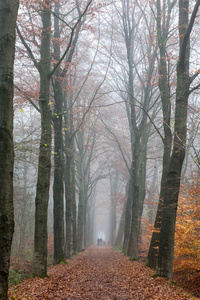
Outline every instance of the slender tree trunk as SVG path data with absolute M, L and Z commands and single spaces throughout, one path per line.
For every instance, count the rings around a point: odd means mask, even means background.
M 75 197 L 73 197 L 73 204 L 72 208 L 73 218 L 73 242 L 72 247 L 74 255 L 77 251 L 77 222 L 76 203 Z
M 54 94 L 55 104 L 53 120 L 54 128 L 54 182 L 53 187 L 54 211 L 54 258 L 55 264 L 65 260 L 64 237 L 64 205 L 63 198 L 64 194 L 63 179 L 63 136 L 62 129 L 63 131 L 62 116 L 62 109 L 63 101 L 62 92 L 62 88 L 60 80 L 60 66 L 55 72 Z M 55 12 L 56 16 L 54 16 L 54 36 L 56 40 L 54 44 L 54 59 L 59 62 L 60 59 L 60 43 L 59 45 L 60 33 L 59 20 L 57 16 L 59 13 L 60 5 L 60 1 L 55 2 Z
M 13 137 L 13 70 L 15 50 L 15 35 L 16 21 L 19 3 L 19 1 L 11 0 L 1 0 L 0 3 L 0 171 L 0 247 L 0 299 L 7 300 L 8 280 L 9 269 L 12 238 L 14 230 L 13 194 L 13 166 L 14 160 Z
M 23 259 L 23 250 L 25 249 L 26 239 L 26 228 L 25 223 L 26 225 L 27 205 L 28 205 L 27 200 L 27 174 L 28 168 L 26 158 L 26 152 L 24 152 L 23 155 L 24 162 L 23 163 L 23 191 L 22 196 L 23 206 L 21 210 L 20 230 L 19 244 L 18 253 L 20 260 Z M 15 206 L 14 209 L 15 211 Z
M 133 62 L 133 50 L 131 49 L 133 46 L 133 31 L 131 32 L 126 32 L 126 40 L 127 56 L 129 69 L 128 78 L 128 94 L 130 106 L 130 111 L 131 111 L 130 115 L 131 119 L 130 121 L 131 125 L 131 133 L 132 135 L 131 140 L 132 162 L 132 185 L 133 183 L 132 192 L 132 203 L 131 214 L 132 212 L 131 227 L 130 234 L 128 244 L 127 253 L 129 256 L 137 258 L 138 256 L 138 229 L 139 205 L 139 186 L 138 182 L 139 170 L 139 162 L 140 140 L 141 136 L 140 135 L 137 125 L 135 105 L 134 90 Z
M 68 145 L 67 149 L 70 149 L 66 152 L 68 152 L 66 156 L 66 161 L 65 180 L 65 189 L 66 207 L 66 257 L 69 258 L 71 257 L 72 253 L 72 189 L 71 163 L 71 149 L 69 145 Z
M 132 212 L 132 218 L 130 235 L 128 245 L 128 249 L 127 253 L 130 257 L 137 258 L 138 258 L 138 241 L 139 219 L 138 221 L 139 211 L 138 203 L 139 195 L 139 186 L 135 185 L 133 187 L 133 193 Z
M 148 126 L 145 119 L 145 121 L 143 127 L 141 141 L 141 149 L 139 157 L 139 163 L 140 161 L 139 170 L 139 217 L 138 234 L 140 239 L 141 228 L 142 216 L 143 212 L 144 202 L 146 194 L 146 173 L 147 153 L 147 145 L 149 137 L 151 126 Z
M 119 246 L 122 247 L 123 239 L 124 232 L 125 218 L 125 203 L 123 209 L 122 214 L 120 220 L 120 222 L 118 230 L 116 239 L 115 244 L 115 246 Z
M 75 190 L 75 181 L 74 158 L 74 139 L 73 134 L 74 130 L 73 119 L 73 115 L 71 111 L 68 107 L 72 107 L 72 98 L 70 94 L 68 100 L 66 95 L 64 104 L 65 110 L 65 116 L 64 114 L 65 122 L 65 136 L 65 151 L 66 155 L 65 174 L 65 193 L 66 213 L 65 211 L 66 217 L 66 254 L 67 258 L 71 257 L 73 249 L 73 244 L 75 238 L 76 237 L 72 235 L 77 233 L 73 231 L 73 226 L 75 225 L 73 221 L 74 219 L 76 222 L 76 213 Z M 69 101 L 69 103 L 66 102 Z
M 111 197 L 111 201 L 110 206 L 111 204 L 110 211 L 110 228 L 111 226 L 110 231 L 110 243 L 113 247 L 116 239 L 116 201 L 112 195 Z
M 92 202 L 90 206 L 90 209 L 88 211 L 88 224 L 87 228 L 89 229 L 87 229 L 88 235 L 88 241 L 87 246 L 91 246 L 93 244 L 94 228 L 94 213 L 95 215 L 94 208 L 94 198 L 92 198 L 91 201 Z
M 131 213 L 132 195 L 132 191 L 133 187 L 132 180 L 133 180 L 132 175 L 132 171 L 130 173 L 130 177 L 128 187 L 127 199 L 125 213 L 125 218 L 124 233 L 123 250 L 124 253 L 126 253 L 128 248 L 128 243 L 130 234 L 131 224 Z M 132 166 L 131 169 L 132 170 Z
M 50 71 L 50 55 L 51 13 L 49 1 L 45 1 L 45 6 L 41 14 L 43 26 L 41 46 L 40 75 L 40 91 L 39 100 L 41 116 L 41 134 L 39 155 L 38 174 L 35 205 L 35 225 L 34 248 L 34 252 L 32 273 L 36 276 L 46 276 L 47 272 L 47 241 L 48 237 L 47 230 L 47 220 L 48 208 L 49 192 L 50 180 L 51 158 L 51 112 L 49 103 Z
M 84 180 L 84 200 L 85 198 L 84 205 L 84 240 L 83 249 L 86 249 L 87 247 L 88 232 L 87 228 L 88 230 L 88 212 L 87 214 L 88 210 L 88 199 L 86 191 L 87 190 L 86 186 L 85 177 Z
M 117 193 L 118 183 L 118 174 L 116 173 L 114 173 L 114 176 L 111 175 L 110 180 L 110 190 L 111 194 L 110 203 L 110 242 L 112 246 L 114 245 L 116 238 L 116 201 L 115 194 Z
M 85 203 L 84 194 L 84 189 L 83 178 L 83 174 L 81 174 L 81 175 L 79 178 L 79 196 L 78 213 L 78 224 L 77 241 L 77 248 L 78 252 L 82 251 L 82 250 L 84 246 L 84 201 Z
M 75 164 L 73 159 L 72 168 L 72 213 L 73 231 L 73 242 L 72 246 L 73 250 L 73 253 L 76 253 L 77 251 L 77 210 L 76 201 L 75 184 Z
M 77 169 L 79 184 L 79 192 L 78 215 L 77 237 L 77 251 L 79 252 L 83 250 L 84 249 L 85 231 L 85 178 L 84 178 L 86 175 L 83 170 L 84 168 L 84 146 L 83 148 L 84 140 L 84 132 L 80 131 L 77 136 L 77 143 L 79 150 L 79 155 L 77 163 Z
M 140 137 L 139 133 L 136 129 L 135 132 L 135 136 L 134 145 L 133 150 L 134 148 L 133 157 L 133 183 L 132 204 L 132 218 L 130 235 L 128 245 L 128 249 L 127 254 L 132 257 L 137 258 L 138 256 L 138 245 L 139 225 L 139 181 L 138 183 L 139 175 L 139 167 L 140 161 L 139 163 L 140 143 Z
M 64 214 L 63 191 L 63 170 L 62 161 L 63 163 L 62 154 L 62 147 L 63 149 L 62 142 L 63 144 L 62 137 L 62 117 L 60 114 L 59 117 L 54 117 L 54 179 L 53 190 L 54 208 L 54 212 L 53 210 L 54 216 L 54 259 L 55 263 L 59 263 L 65 259 L 64 242 Z

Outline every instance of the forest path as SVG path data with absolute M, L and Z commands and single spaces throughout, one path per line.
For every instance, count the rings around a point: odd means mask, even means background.
M 35 278 L 27 279 L 17 286 L 13 287 L 9 289 L 9 299 L 44 299 L 79 300 L 83 299 L 90 300 L 100 299 L 104 300 L 139 299 L 158 299 L 162 300 L 169 299 L 198 299 L 189 295 L 180 288 L 170 283 L 170 281 L 160 277 L 154 278 L 150 277 L 156 272 L 143 266 L 141 262 L 136 261 L 132 261 L 126 256 L 119 252 L 115 252 L 108 246 L 95 246 L 90 248 L 69 260 L 67 264 L 60 264 L 49 268 L 48 272 L 49 278 Z

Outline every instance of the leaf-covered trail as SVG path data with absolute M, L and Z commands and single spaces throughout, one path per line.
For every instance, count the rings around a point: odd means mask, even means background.
M 150 277 L 155 273 L 151 269 L 143 267 L 142 263 L 135 261 L 130 261 L 129 258 L 121 253 L 112 251 L 111 247 L 97 246 L 89 249 L 70 260 L 68 264 L 62 264 L 50 267 L 48 272 L 49 278 L 34 278 L 25 280 L 17 286 L 10 288 L 9 293 L 9 299 L 59 299 L 63 300 L 68 299 L 78 300 L 85 299 L 90 300 L 101 299 L 105 300 L 124 299 L 158 299 L 162 300 L 167 299 L 198 299 L 189 295 L 180 288 L 175 286 L 165 279 L 159 277 L 155 278 Z

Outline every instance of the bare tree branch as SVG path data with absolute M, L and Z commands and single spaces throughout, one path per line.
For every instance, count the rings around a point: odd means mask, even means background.
M 76 28 L 81 21 L 82 18 L 85 14 L 92 1 L 93 0 L 90 0 L 86 6 L 85 10 L 83 12 L 79 17 L 77 21 L 73 27 L 71 33 L 69 43 L 66 50 L 65 51 L 58 62 L 55 65 L 52 71 L 50 72 L 49 77 L 51 78 L 60 64 L 63 60 L 68 52 L 73 42 L 73 38 L 74 32 Z
M 28 94 L 20 89 L 17 85 L 14 84 L 14 86 L 18 91 L 23 93 L 27 98 L 28 101 L 33 105 L 36 110 L 40 113 L 40 110 L 38 106 L 37 108 L 37 106 L 32 100 Z
M 114 136 L 115 140 L 117 144 L 123 159 L 125 163 L 126 167 L 130 174 L 130 167 L 129 167 L 126 159 L 124 155 L 123 151 L 119 142 L 116 135 L 115 134 L 115 133 L 110 130 L 110 129 L 105 123 L 102 118 L 100 119 L 103 124 L 111 135 Z
M 180 60 L 180 64 L 182 64 L 185 58 L 185 53 L 187 52 L 185 52 L 188 41 L 192 30 L 197 13 L 200 5 L 200 0 L 197 0 L 197 1 L 193 10 L 188 27 L 183 39 L 181 50 Z

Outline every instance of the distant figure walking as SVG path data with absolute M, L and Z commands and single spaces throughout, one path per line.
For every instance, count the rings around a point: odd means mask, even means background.
M 98 237 L 97 241 L 97 245 L 100 245 L 100 239 Z
M 107 242 L 107 245 L 109 245 L 109 239 Z

